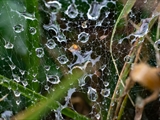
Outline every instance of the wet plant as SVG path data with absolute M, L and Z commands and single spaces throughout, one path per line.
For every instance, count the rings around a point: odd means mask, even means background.
M 159 80 L 159 68 L 159 11 L 159 1 L 155 0 L 144 0 L 140 1 L 132 0 L 74 0 L 67 1 L 63 0 L 34 0 L 30 1 L 26 0 L 21 1 L 15 0 L 1 0 L 0 3 L 0 51 L 0 108 L 1 118 L 6 119 L 35 119 L 52 120 L 67 119 L 85 120 L 89 119 L 94 120 L 107 120 L 133 118 L 138 119 L 158 119 L 159 115 L 153 111 L 154 118 L 150 114 L 149 107 L 156 111 L 159 109 L 159 104 L 155 107 L 154 105 L 157 101 L 159 90 L 159 82 L 155 82 Z M 152 82 L 156 89 L 152 89 L 146 81 Z M 154 78 L 153 81 L 148 78 Z M 146 90 L 148 87 L 150 91 Z

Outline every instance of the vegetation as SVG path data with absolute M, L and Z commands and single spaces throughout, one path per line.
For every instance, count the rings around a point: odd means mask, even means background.
M 157 101 L 150 100 L 151 103 L 147 104 L 144 109 L 133 114 L 128 111 L 129 108 L 134 113 L 137 104 L 136 100 L 137 96 L 137 91 L 140 96 L 146 97 L 150 96 L 150 91 L 144 89 L 143 84 L 133 86 L 127 85 L 126 80 L 130 78 L 134 81 L 137 82 L 133 77 L 134 73 L 129 74 L 132 67 L 135 63 L 143 62 L 152 66 L 159 66 L 159 23 L 159 9 L 160 3 L 155 0 L 148 1 L 146 0 L 139 1 L 133 0 L 121 0 L 105 2 L 101 0 L 93 1 L 90 0 L 86 1 L 79 0 L 73 1 L 67 1 L 61 0 L 57 1 L 39 0 L 0 0 L 0 7 L 1 11 L 0 16 L 0 69 L 0 107 L 1 117 L 6 119 L 8 118 L 20 120 L 35 119 L 74 119 L 78 120 L 99 119 L 105 120 L 133 118 L 140 119 L 136 117 L 139 113 L 141 118 L 158 119 L 157 113 L 153 113 L 154 117 L 150 116 L 147 106 L 151 106 L 155 110 L 154 105 Z M 9 110 L 10 114 L 4 112 Z

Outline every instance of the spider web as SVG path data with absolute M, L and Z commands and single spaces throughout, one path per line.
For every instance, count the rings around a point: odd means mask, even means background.
M 42 39 L 38 44 L 39 47 L 32 45 L 34 40 L 26 39 L 28 37 L 26 33 L 28 29 L 33 36 L 37 34 L 36 28 L 32 27 L 33 26 L 27 27 L 27 20 L 33 21 L 36 20 L 35 13 L 30 14 L 25 12 L 26 11 L 25 2 L 13 0 L 1 0 L 0 3 L 1 7 L 0 16 L 0 34 L 1 38 L 0 55 L 0 74 L 5 76 L 24 86 L 29 88 L 34 91 L 38 91 L 40 94 L 45 95 L 57 85 L 61 82 L 61 78 L 67 74 L 72 73 L 73 68 L 79 68 L 86 72 L 79 81 L 79 86 L 76 88 L 72 88 L 68 91 L 63 104 L 71 107 L 72 109 L 93 119 L 102 119 L 102 113 L 105 112 L 107 113 L 110 102 L 118 77 L 115 70 L 109 49 L 110 39 L 115 22 L 120 12 L 119 9 L 122 9 L 124 0 L 120 1 L 112 0 L 74 0 L 70 1 L 64 0 L 52 1 L 44 0 L 40 1 L 40 7 L 39 7 L 42 19 L 41 28 L 42 35 L 40 36 Z M 136 24 L 140 23 L 142 19 L 148 18 L 154 6 L 147 7 L 152 4 L 146 0 L 140 2 L 136 2 L 135 7 L 131 10 L 127 19 L 123 19 L 118 26 L 116 36 L 115 34 L 113 45 L 113 54 L 120 73 L 123 66 L 124 62 L 128 61 L 127 55 L 131 49 L 133 37 L 127 38 L 127 36 L 136 31 L 136 30 L 129 20 Z M 0 107 L 1 117 L 6 118 L 7 110 L 11 115 L 15 114 L 24 109 L 33 102 L 22 96 L 18 89 L 14 91 L 9 88 L 5 88 L 1 86 L 0 95 L 1 98 L 8 94 L 4 101 L 1 101 Z M 154 58 L 154 48 L 144 57 L 143 56 L 146 52 L 142 52 L 141 57 L 143 60 L 147 56 L 149 62 L 154 65 L 156 64 L 154 60 L 150 60 L 149 58 Z M 37 66 L 31 66 L 28 68 L 27 64 L 32 64 L 31 60 L 24 58 L 28 55 L 38 61 Z M 65 119 L 57 109 L 54 114 L 55 119 Z M 139 89 L 138 86 L 132 91 L 134 95 L 139 90 L 145 91 L 143 88 Z M 77 104 L 80 105 L 87 106 L 81 111 L 77 109 Z M 131 112 L 125 111 L 127 114 L 124 118 L 128 115 L 133 115 L 133 108 L 129 108 Z M 147 47 L 150 47 L 148 42 L 143 49 L 147 51 Z M 31 75 L 33 81 L 28 81 L 28 75 Z M 53 115 L 48 115 L 45 119 L 51 119 Z M 30 44 L 34 51 L 32 51 L 26 44 Z M 36 89 L 34 84 L 39 85 Z M 122 45 L 119 41 L 123 39 Z M 81 102 L 76 102 L 76 98 L 80 101 Z M 155 38 L 155 35 L 150 34 Z

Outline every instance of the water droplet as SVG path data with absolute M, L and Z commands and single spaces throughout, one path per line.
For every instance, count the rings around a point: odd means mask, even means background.
M 142 37 L 148 33 L 149 31 L 149 25 L 150 19 L 145 19 L 142 21 L 142 25 L 141 25 L 139 30 L 136 31 L 134 35 L 136 35 L 134 36 L 139 38 Z
M 24 31 L 23 25 L 19 24 L 17 26 L 16 24 L 13 28 L 13 30 L 17 33 L 22 33 L 20 32 Z
M 22 83 L 25 88 L 28 84 L 29 83 L 25 80 L 23 81 L 22 82 Z
M 132 60 L 131 56 L 127 55 L 124 57 L 124 61 L 127 63 L 131 63 L 132 61 Z
M 12 71 L 13 70 L 16 68 L 16 65 L 12 64 L 10 65 L 9 65 Z
M 20 75 L 24 75 L 25 74 L 25 70 L 18 69 L 20 70 L 18 71 L 22 74 Z
M 67 42 L 66 36 L 62 33 L 60 31 L 58 34 L 57 41 L 60 42 Z
M 15 82 L 20 82 L 20 77 L 18 75 L 14 74 L 11 76 L 13 76 L 13 80 L 17 81 Z
M 14 92 L 13 90 L 15 97 L 18 97 L 22 94 L 17 90 L 15 90 Z
M 33 78 L 32 82 L 38 82 L 37 78 Z
M 51 24 L 47 25 L 43 25 L 43 28 L 48 31 L 51 35 L 51 36 L 56 35 L 58 34 L 60 30 L 59 31 L 59 26 L 54 24 Z
M 87 93 L 89 100 L 93 101 L 94 103 L 98 98 L 98 97 L 96 89 L 92 88 L 93 87 L 88 87 L 88 92 Z
M 65 64 L 69 61 L 67 57 L 64 55 L 62 55 L 60 56 L 56 59 L 60 62 L 58 63 Z
M 71 6 L 70 4 L 65 12 L 66 15 L 68 15 L 68 17 L 72 18 L 76 18 L 78 14 L 78 10 L 75 4 L 71 4 Z
M 105 81 L 103 83 L 105 87 L 109 86 L 109 82 Z
M 115 104 L 115 102 L 112 102 L 111 104 L 112 108 Z
M 11 43 L 10 42 L 6 42 L 4 47 L 7 49 L 13 49 L 14 45 Z
M 62 5 L 60 5 L 62 4 L 57 1 L 49 1 L 45 4 L 46 6 L 47 7 L 52 10 L 50 11 L 55 14 L 60 10 Z
M 16 100 L 16 104 L 19 105 L 21 102 L 21 100 Z
M 160 49 L 160 39 L 155 42 L 155 46 L 159 51 Z
M 105 97 L 108 97 L 110 94 L 110 89 L 104 88 L 106 89 L 101 89 L 101 95 Z
M 47 85 L 45 85 L 44 88 L 47 92 L 49 90 L 49 86 Z
M 101 9 L 102 9 L 102 5 L 101 5 L 97 2 L 93 1 L 95 2 L 92 2 L 89 9 L 87 13 L 88 19 L 93 20 L 97 20 L 99 18 Z
M 22 16 L 26 19 L 33 20 L 31 21 L 36 20 L 35 13 L 31 14 L 32 13 L 23 12 L 19 12 L 17 11 L 18 14 Z
M 81 32 L 78 36 L 78 41 L 83 42 L 81 43 L 86 43 L 89 39 L 89 34 L 85 32 Z
M 37 57 L 42 58 L 44 56 L 44 52 L 43 48 L 37 48 L 35 49 L 37 56 Z
M 54 49 L 56 46 L 56 44 L 54 40 L 53 39 L 49 39 L 45 45 L 50 49 Z
M 87 76 L 88 75 L 86 75 L 82 77 L 77 81 L 79 82 L 79 86 L 81 86 L 81 87 L 85 85 L 86 83 L 85 84 L 85 80 Z
M 98 112 L 95 116 L 97 120 L 101 119 L 100 118 L 100 114 Z
M 145 0 L 144 3 L 147 3 L 147 0 Z
M 85 20 L 87 21 L 84 21 L 81 25 L 82 28 L 87 28 L 87 22 L 89 21 Z
M 60 81 L 59 77 L 56 75 L 47 75 L 46 77 L 48 82 L 52 83 L 53 84 L 58 84 Z
M 29 30 L 32 35 L 36 34 L 36 29 L 34 27 L 30 27 Z
M 49 65 L 45 65 L 44 67 L 46 71 L 49 71 L 50 70 L 50 66 Z

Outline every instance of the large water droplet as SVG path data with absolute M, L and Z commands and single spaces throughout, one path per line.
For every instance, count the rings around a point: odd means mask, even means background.
M 37 56 L 37 57 L 42 58 L 44 56 L 44 52 L 43 48 L 37 48 L 35 49 Z
M 98 98 L 98 97 L 96 89 L 92 88 L 93 87 L 88 87 L 88 92 L 87 93 L 89 100 L 93 101 L 94 103 Z
M 17 33 L 22 33 L 20 32 L 24 31 L 23 25 L 19 24 L 17 26 L 16 24 L 13 28 L 13 30 Z
M 86 43 L 89 39 L 89 34 L 85 32 L 81 32 L 78 36 L 78 41 L 83 42 L 81 43 Z
M 36 34 L 37 31 L 36 30 L 34 27 L 30 27 L 29 30 L 32 35 Z
M 19 97 L 21 93 L 17 90 L 15 90 L 14 93 L 15 97 Z
M 51 12 L 55 14 L 60 10 L 62 5 L 60 5 L 62 4 L 57 1 L 49 1 L 45 4 L 47 8 L 48 7 L 51 11 Z
M 71 4 L 71 6 L 70 4 L 65 12 L 66 15 L 68 15 L 68 17 L 72 18 L 76 18 L 78 14 L 78 10 L 75 4 Z
M 99 18 L 102 7 L 102 5 L 101 5 L 97 2 L 93 1 L 95 2 L 92 2 L 89 9 L 87 13 L 88 19 L 93 20 L 97 20 Z
M 69 61 L 67 57 L 64 55 L 62 55 L 60 56 L 56 59 L 60 62 L 58 63 L 65 64 Z
M 110 94 L 110 89 L 104 88 L 106 89 L 101 89 L 101 95 L 105 97 L 108 97 Z
M 56 44 L 54 40 L 53 39 L 49 39 L 45 45 L 50 49 L 54 49 L 56 46 Z
M 10 42 L 6 42 L 4 46 L 6 49 L 13 49 L 14 45 L 11 43 Z
M 47 75 L 46 77 L 48 82 L 52 83 L 53 84 L 58 84 L 60 81 L 59 77 L 56 75 Z

